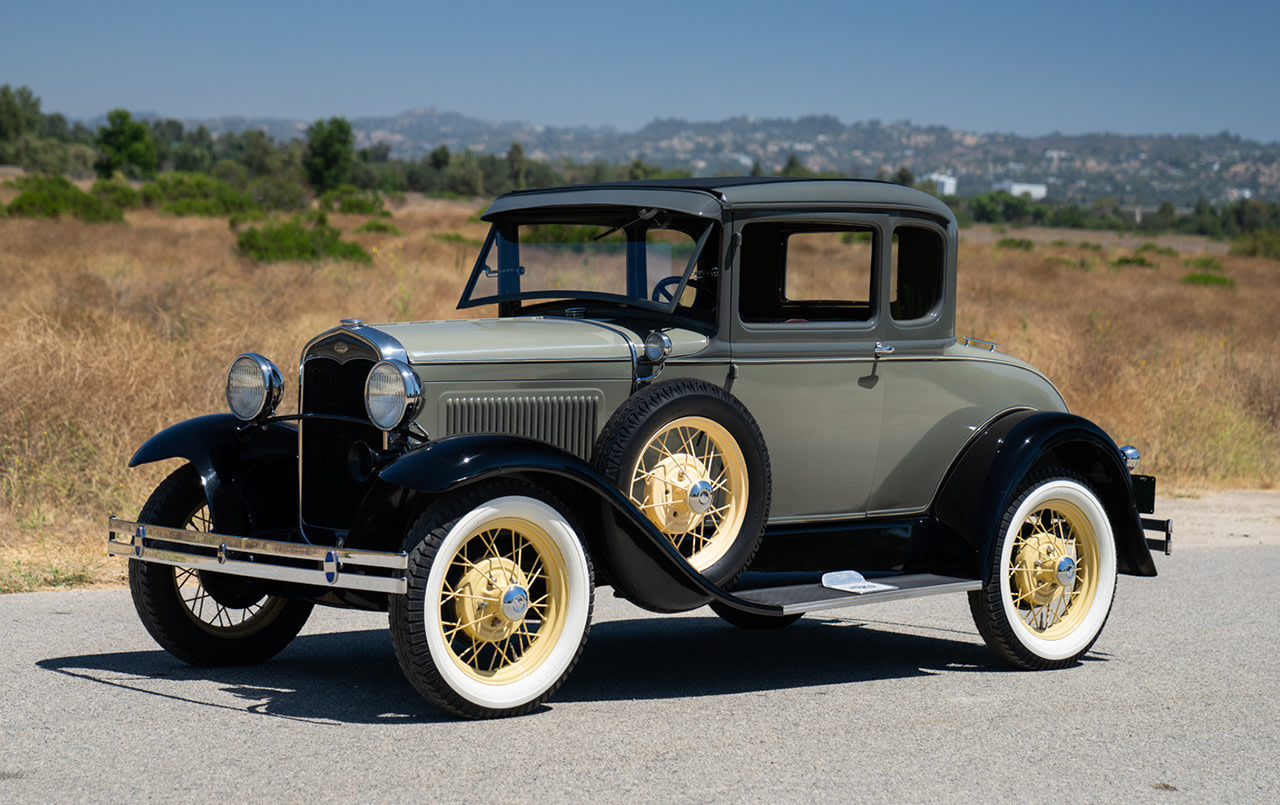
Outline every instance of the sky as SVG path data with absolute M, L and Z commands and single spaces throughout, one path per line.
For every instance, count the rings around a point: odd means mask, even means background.
M 905 120 L 981 133 L 1235 134 L 1264 142 L 1280 141 L 1280 4 L 1272 2 L 988 2 L 824 2 L 819 0 L 640 2 L 432 2 L 227 0 L 197 3 L 150 0 L 27 2 L 5 0 L 0 15 L 0 82 L 32 88 L 44 110 L 80 120 L 119 107 L 186 120 L 234 116 L 297 119 L 380 116 L 428 106 L 484 119 L 558 126 L 609 126 L 632 131 L 659 117 L 712 121 L 738 116 L 791 118 L 812 114 L 833 115 L 844 122 Z

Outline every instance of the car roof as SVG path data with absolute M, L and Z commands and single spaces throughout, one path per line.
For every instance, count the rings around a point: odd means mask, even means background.
M 494 216 L 518 210 L 566 206 L 623 205 L 651 206 L 672 209 L 706 217 L 719 217 L 725 210 L 737 207 L 772 206 L 803 206 L 913 209 L 934 214 L 950 221 L 955 219 L 948 207 L 936 198 L 921 191 L 888 182 L 872 180 L 771 177 L 703 177 L 697 178 L 662 179 L 599 183 L 516 191 L 500 196 L 481 216 L 487 220 Z

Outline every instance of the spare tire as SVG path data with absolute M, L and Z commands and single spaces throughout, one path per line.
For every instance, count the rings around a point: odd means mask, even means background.
M 770 463 L 760 428 L 742 403 L 722 388 L 697 379 L 674 379 L 653 384 L 632 395 L 612 416 L 599 435 L 593 453 L 593 466 L 620 488 L 689 563 L 715 585 L 725 586 L 737 579 L 754 556 L 760 544 L 768 514 L 771 491 Z M 608 572 L 619 591 L 644 607 L 643 580 L 630 578 L 626 567 L 612 567 Z

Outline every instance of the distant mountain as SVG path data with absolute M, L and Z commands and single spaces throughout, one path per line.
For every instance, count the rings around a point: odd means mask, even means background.
M 919 179 L 936 172 L 956 177 L 961 196 L 984 192 L 1003 181 L 1045 185 L 1050 199 L 1074 199 L 1086 204 L 1108 195 L 1128 204 L 1154 205 L 1166 200 L 1188 207 L 1202 197 L 1217 202 L 1253 197 L 1280 201 L 1280 142 L 1259 143 L 1225 132 L 1213 136 L 1183 135 L 1054 134 L 1036 137 L 959 131 L 940 126 L 919 126 L 907 121 L 887 123 L 875 120 L 846 124 L 830 115 L 785 119 L 733 118 L 709 123 L 660 118 L 633 132 L 606 127 L 546 127 L 520 122 L 492 122 L 426 107 L 390 117 L 366 117 L 351 120 L 361 146 L 381 141 L 391 143 L 393 156 L 418 159 L 443 144 L 454 150 L 503 154 L 515 140 L 521 142 L 528 156 L 534 159 L 619 162 L 639 159 L 666 167 L 689 169 L 696 174 L 747 173 L 757 161 L 765 172 L 778 171 L 793 154 L 812 170 L 868 178 L 907 167 Z M 280 141 L 304 136 L 308 122 L 274 119 L 224 118 L 183 121 L 188 126 L 204 125 L 216 133 L 257 127 Z

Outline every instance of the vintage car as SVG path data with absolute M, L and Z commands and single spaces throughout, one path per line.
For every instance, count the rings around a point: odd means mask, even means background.
M 138 615 L 159 645 L 189 664 L 239 664 L 265 661 L 295 638 L 315 604 L 388 611 L 395 654 L 411 684 L 431 702 L 462 717 L 525 714 L 551 696 L 572 669 L 586 641 L 597 584 L 652 612 L 680 612 L 707 605 L 736 627 L 780 627 L 811 611 L 964 590 L 980 634 L 1004 661 L 1024 669 L 1072 665 L 1092 646 L 1109 615 L 1118 574 L 1155 576 L 1151 546 L 1169 547 L 1170 524 L 1141 517 L 1154 511 L 1155 479 L 1132 474 L 1140 456 L 1068 409 L 1050 381 L 1030 365 L 955 333 L 957 223 L 946 205 L 918 190 L 872 181 L 711 178 L 588 185 L 509 193 L 482 215 L 491 226 L 458 307 L 492 306 L 490 318 L 385 324 L 349 319 L 309 341 L 300 358 L 297 413 L 281 415 L 282 373 L 269 359 L 249 351 L 232 360 L 225 383 L 229 411 L 181 422 L 146 441 L 129 463 L 185 460 L 155 491 L 135 522 L 110 518 L 109 551 L 129 558 L 129 582 Z

